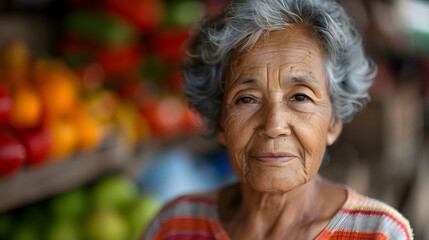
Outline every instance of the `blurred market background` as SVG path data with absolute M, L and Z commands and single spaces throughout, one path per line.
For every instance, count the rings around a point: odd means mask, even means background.
M 188 109 L 181 90 L 181 60 L 185 55 L 183 43 L 198 27 L 195 23 L 200 17 L 217 14 L 228 0 L 1 0 L 0 6 L 0 239 L 15 240 L 115 240 L 138 239 L 150 219 L 165 202 L 185 193 L 206 191 L 234 182 L 235 176 L 229 164 L 226 152 L 215 140 L 206 137 L 199 117 Z M 405 0 L 341 0 L 340 2 L 354 19 L 359 30 L 363 33 L 367 51 L 380 68 L 372 90 L 372 102 L 349 124 L 345 125 L 340 141 L 329 150 L 329 159 L 320 172 L 326 177 L 349 185 L 362 193 L 387 202 L 398 209 L 410 220 L 417 239 L 429 239 L 429 62 L 429 2 Z

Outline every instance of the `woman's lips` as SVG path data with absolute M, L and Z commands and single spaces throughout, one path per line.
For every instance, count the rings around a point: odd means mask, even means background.
M 260 154 L 253 156 L 258 160 L 267 163 L 279 163 L 277 164 L 288 162 L 296 158 L 296 156 L 292 154 L 286 153 L 270 153 L 266 154 Z

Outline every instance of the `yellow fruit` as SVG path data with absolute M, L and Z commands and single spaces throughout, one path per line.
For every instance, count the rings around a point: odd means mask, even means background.
M 138 143 L 139 139 L 139 122 L 138 113 L 135 105 L 129 102 L 122 102 L 118 107 L 116 112 L 116 116 L 118 127 L 122 137 L 123 137 L 127 146 L 136 147 Z
M 90 117 L 82 107 L 78 107 L 74 110 L 73 117 L 73 121 L 75 125 L 78 137 L 78 141 L 77 145 L 80 150 L 84 150 L 86 151 L 90 150 L 94 150 L 102 140 L 102 136 L 101 132 L 100 127 L 95 120 Z
M 104 125 L 105 124 L 110 124 L 114 121 L 115 113 L 118 103 L 118 97 L 112 92 L 105 90 L 99 90 L 90 94 L 86 102 L 86 107 L 88 114 L 100 124 Z
M 148 121 L 145 116 L 141 115 L 143 114 L 138 114 L 138 118 L 139 136 L 141 141 L 144 142 L 148 140 L 151 136 L 151 130 L 150 125 Z
M 49 128 L 51 130 L 54 137 L 53 143 L 51 147 L 49 156 L 55 159 L 61 159 L 68 156 L 73 153 L 76 147 L 78 139 L 77 130 L 72 121 L 68 118 L 60 118 L 50 123 Z

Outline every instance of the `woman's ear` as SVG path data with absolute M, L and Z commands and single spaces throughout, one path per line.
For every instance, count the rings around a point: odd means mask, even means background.
M 225 134 L 224 131 L 223 127 L 219 122 L 217 125 L 216 132 L 216 136 L 219 142 L 224 146 L 226 146 Z
M 337 139 L 341 133 L 342 131 L 343 124 L 342 119 L 337 117 L 338 118 L 332 118 L 332 120 L 328 129 L 326 142 L 327 144 L 327 146 L 331 146 Z

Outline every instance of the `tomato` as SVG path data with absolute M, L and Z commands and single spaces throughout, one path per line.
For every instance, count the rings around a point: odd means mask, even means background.
M 23 166 L 26 156 L 26 152 L 25 148 L 22 143 L 19 142 L 16 138 L 9 134 L 3 131 L 4 132 L 0 132 L 0 176 L 7 176 L 12 174 L 18 170 Z

